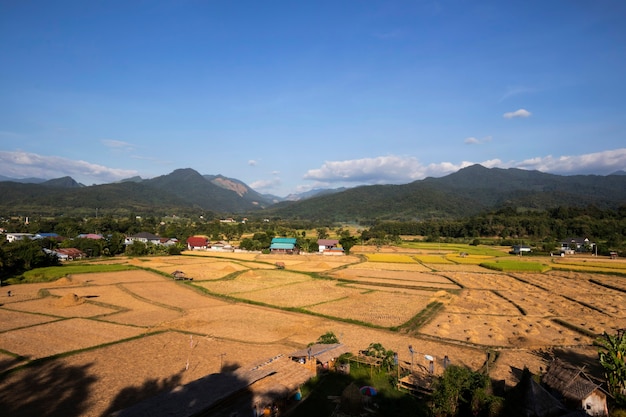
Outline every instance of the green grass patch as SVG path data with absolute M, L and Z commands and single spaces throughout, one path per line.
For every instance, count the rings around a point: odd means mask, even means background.
M 349 375 L 331 372 L 321 377 L 314 377 L 301 388 L 304 398 L 296 407 L 285 414 L 289 417 L 313 417 L 333 415 L 336 405 L 332 398 L 340 397 L 345 388 L 352 384 L 361 387 L 366 385 L 375 387 L 379 393 L 371 399 L 371 407 L 377 410 L 377 415 L 386 416 L 424 416 L 429 415 L 429 411 L 424 401 L 396 389 L 397 372 L 394 368 L 389 372 L 384 369 L 378 369 L 365 365 L 358 365 L 352 361 Z
M 90 264 L 75 264 L 71 265 L 66 265 L 33 269 L 24 273 L 21 277 L 8 279 L 7 283 L 12 284 L 27 283 L 48 282 L 53 281 L 66 276 L 74 274 L 113 272 L 128 270 L 139 269 L 131 265 L 119 264 L 92 265 Z
M 492 262 L 488 261 L 479 263 L 480 266 L 489 269 L 504 272 L 528 272 L 541 273 L 551 270 L 550 266 L 541 263 L 535 262 L 520 261 L 511 259 L 500 259 Z
M 440 302 L 434 301 L 430 303 L 422 310 L 416 315 L 404 324 L 397 328 L 392 328 L 392 330 L 405 330 L 411 333 L 417 332 L 418 330 L 434 317 L 444 308 L 444 304 Z
M 413 249 L 419 249 L 427 251 L 440 251 L 455 252 L 459 253 L 463 252 L 472 255 L 479 255 L 495 257 L 508 253 L 511 247 L 507 247 L 499 249 L 497 247 L 480 245 L 475 246 L 461 243 L 448 243 L 426 242 L 405 242 L 400 243 L 399 247 Z

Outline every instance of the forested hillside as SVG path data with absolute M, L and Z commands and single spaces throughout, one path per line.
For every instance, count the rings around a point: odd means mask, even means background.
M 581 207 L 594 206 L 600 209 L 616 209 L 626 204 L 626 175 L 595 176 L 561 176 L 517 169 L 488 169 L 477 164 L 441 178 L 429 178 L 402 185 L 381 185 L 361 186 L 297 201 L 284 201 L 274 205 L 271 197 L 261 195 L 240 181 L 219 176 L 204 176 L 191 169 L 179 169 L 167 175 L 147 180 L 136 180 L 102 185 L 82 186 L 68 177 L 37 184 L 27 184 L 15 182 L 0 182 L 0 214 L 33 216 L 88 215 L 98 209 L 101 213 L 119 216 L 131 215 L 228 216 L 264 217 L 278 219 L 361 223 L 379 220 L 418 221 L 441 219 L 460 219 L 489 211 L 511 208 L 517 211 L 543 211 L 561 207 Z

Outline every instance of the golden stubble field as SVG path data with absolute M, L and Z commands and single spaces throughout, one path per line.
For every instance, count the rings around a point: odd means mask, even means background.
M 111 260 L 146 268 L 123 272 L 74 275 L 49 283 L 12 286 L 12 298 L 0 293 L 0 387 L 0 404 L 19 404 L 25 415 L 35 415 L 43 403 L 66 407 L 61 398 L 81 397 L 70 405 L 81 409 L 73 415 L 104 416 L 158 392 L 218 372 L 224 366 L 235 367 L 298 350 L 330 330 L 355 353 L 375 342 L 398 352 L 401 361 L 410 362 L 409 344 L 417 351 L 416 365 L 425 365 L 424 355 L 434 356 L 438 366 L 445 354 L 455 363 L 478 369 L 484 364 L 487 350 L 498 350 L 498 360 L 490 366 L 490 376 L 514 384 L 521 368 L 527 366 L 533 373 L 544 367 L 552 352 L 568 352 L 591 363 L 594 359 L 593 335 L 626 327 L 626 286 L 622 277 L 583 272 L 503 273 L 451 262 L 428 264 L 429 256 L 419 257 L 393 249 L 371 256 L 269 255 L 242 253 L 193 252 L 192 256 L 156 257 Z M 404 330 L 402 326 L 435 301 L 444 306 L 419 329 Z M 170 272 L 182 270 L 194 281 L 178 281 L 151 271 Z M 46 374 L 59 376 L 54 388 L 41 377 Z M 274 263 L 283 261 L 285 269 L 277 270 Z M 385 252 L 394 255 L 385 262 Z

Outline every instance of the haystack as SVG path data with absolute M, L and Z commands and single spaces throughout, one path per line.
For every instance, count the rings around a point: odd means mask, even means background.
M 340 410 L 344 413 L 351 415 L 359 415 L 362 410 L 362 395 L 357 384 L 352 383 L 346 387 L 342 393 L 341 397 Z
M 256 279 L 261 278 L 261 276 L 253 271 L 251 270 L 249 270 L 239 276 L 243 278 L 247 278 Z
M 86 300 L 84 298 L 72 293 L 69 293 L 58 299 L 54 303 L 56 307 L 64 308 L 76 306 L 83 304 Z
M 71 285 L 73 282 L 73 280 L 71 276 L 65 276 L 54 281 L 54 285 L 58 286 L 62 286 Z
M 221 269 L 223 272 L 227 272 L 230 273 L 238 271 L 238 270 L 231 265 L 232 264 L 228 264 Z

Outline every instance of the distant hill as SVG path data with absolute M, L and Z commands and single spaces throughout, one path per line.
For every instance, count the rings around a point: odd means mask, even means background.
M 52 187 L 67 188 L 80 188 L 85 186 L 77 182 L 72 178 L 68 176 L 60 178 L 49 180 L 41 183 L 42 186 Z
M 601 208 L 615 208 L 626 204 L 626 177 L 618 175 L 602 176 L 592 175 L 562 176 L 518 169 L 488 169 L 478 164 L 441 178 L 428 178 L 403 185 L 378 185 L 357 187 L 338 193 L 290 203 L 280 203 L 268 208 L 268 213 L 276 217 L 318 219 L 334 221 L 391 220 L 416 220 L 436 218 L 460 218 L 503 207 L 512 207 L 518 209 L 540 210 L 561 206 L 580 206 L 595 205 Z
M 260 194 L 238 180 L 218 175 L 202 175 L 192 169 L 178 169 L 167 175 L 145 180 L 138 177 L 111 184 L 85 186 L 68 177 L 32 184 L 9 181 L 0 181 L 0 214 L 87 215 L 98 209 L 103 213 L 118 215 L 138 214 L 143 215 L 173 214 L 194 216 L 211 213 L 218 215 L 254 215 L 292 219 L 320 220 L 330 222 L 353 222 L 379 220 L 416 220 L 438 218 L 460 218 L 505 207 L 526 210 L 543 210 L 560 206 L 575 207 L 594 205 L 602 209 L 626 206 L 626 175 L 614 174 L 605 176 L 593 175 L 562 176 L 518 169 L 486 168 L 477 164 L 441 178 L 429 178 L 402 185 L 376 185 L 334 190 L 320 190 L 311 196 L 302 195 L 298 201 L 282 201 L 277 197 Z
M 213 184 L 227 190 L 233 191 L 243 199 L 250 202 L 254 205 L 260 207 L 266 207 L 275 203 L 275 198 L 263 195 L 252 189 L 240 180 L 225 177 L 221 175 L 204 175 L 203 177 L 209 180 Z
M 141 182 L 144 180 L 139 176 L 135 176 L 133 177 L 127 178 L 120 181 L 118 182 Z
M 226 178 L 220 176 L 210 179 L 203 176 L 193 169 L 178 169 L 167 175 L 145 180 L 141 183 L 146 185 L 174 195 L 191 205 L 218 212 L 227 213 L 238 213 L 258 210 L 266 205 L 265 202 L 253 199 L 259 194 L 254 191 L 253 195 L 247 191 L 253 191 L 243 184 L 239 187 L 234 186 L 234 181 L 229 182 Z M 232 183 L 234 189 L 223 185 Z M 221 183 L 217 186 L 214 181 Z
M 236 191 L 219 186 L 192 169 L 178 169 L 167 175 L 145 180 L 135 178 L 116 183 L 87 186 L 83 186 L 68 177 L 47 181 L 40 184 L 23 184 L 10 181 L 0 182 L 0 212 L 9 214 L 14 213 L 36 213 L 56 215 L 63 214 L 92 212 L 98 207 L 104 213 L 124 214 L 133 213 L 172 214 L 213 212 L 218 213 L 245 213 L 257 211 L 270 204 L 264 200 L 258 201 L 254 199 L 261 195 L 251 190 L 241 195 Z
M 282 201 L 299 201 L 304 200 L 309 198 L 318 197 L 324 195 L 334 194 L 340 192 L 344 191 L 348 188 L 342 187 L 343 188 L 331 189 L 313 189 L 306 192 L 289 194 L 289 195 L 282 199 Z
M 20 183 L 33 183 L 37 184 L 38 183 L 42 183 L 46 181 L 45 179 L 37 178 L 26 178 L 20 179 L 8 177 L 0 175 L 0 182 L 4 181 L 8 181 Z

